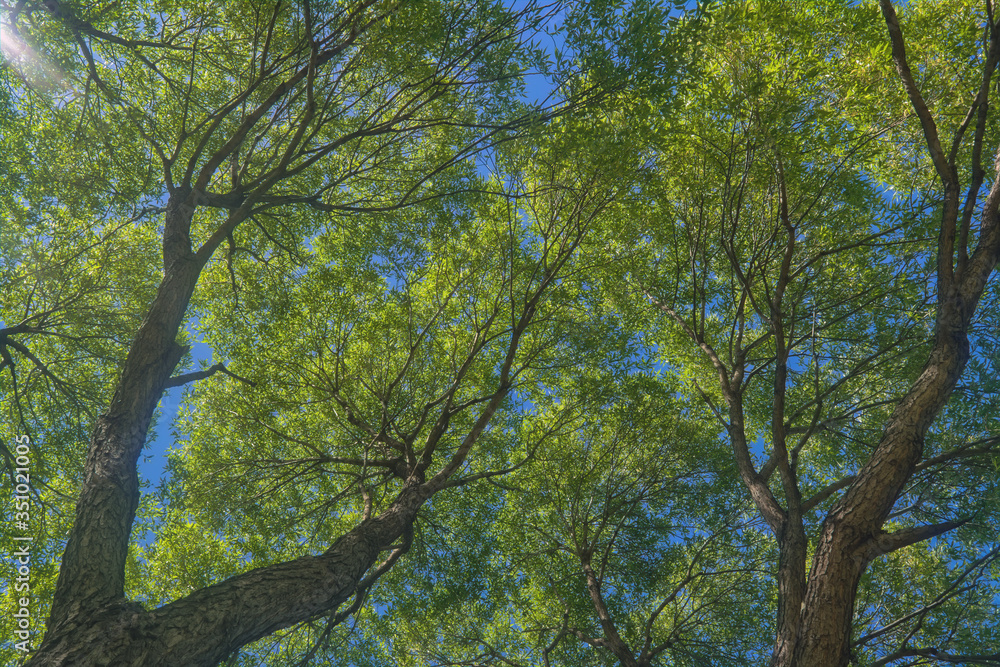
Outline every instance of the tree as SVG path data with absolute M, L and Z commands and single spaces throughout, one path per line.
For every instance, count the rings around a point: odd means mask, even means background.
M 989 4 L 983 33 L 963 32 L 972 43 L 942 44 L 942 33 L 934 33 L 937 51 L 968 53 L 981 44 L 981 58 L 959 70 L 957 95 L 928 75 L 923 94 L 913 77 L 895 8 L 887 1 L 880 4 L 898 77 L 923 132 L 924 147 L 910 149 L 928 155 L 938 178 L 933 207 L 902 202 L 902 220 L 871 211 L 886 210 L 880 189 L 897 186 L 890 172 L 871 170 L 860 160 L 893 122 L 890 114 L 873 127 L 862 112 L 827 125 L 831 105 L 855 106 L 849 72 L 828 84 L 808 80 L 831 64 L 821 52 L 795 54 L 814 68 L 772 83 L 768 74 L 789 67 L 774 50 L 744 58 L 738 45 L 729 80 L 749 93 L 723 114 L 724 137 L 717 127 L 697 130 L 705 142 L 721 148 L 723 171 L 718 198 L 709 195 L 682 205 L 674 262 L 664 257 L 662 267 L 676 278 L 671 293 L 652 287 L 646 294 L 704 354 L 716 376 L 715 387 L 700 389 L 725 430 L 741 480 L 778 544 L 776 641 L 770 663 L 776 665 L 848 664 L 852 658 L 851 635 L 860 580 L 874 559 L 976 521 L 943 491 L 955 483 L 951 469 L 995 456 L 993 425 L 966 413 L 962 440 L 929 435 L 969 361 L 973 317 L 997 261 L 997 184 L 985 189 L 984 145 L 996 144 L 996 129 L 986 101 L 997 58 L 997 31 Z M 963 661 L 915 638 L 925 613 L 916 610 L 911 632 L 883 662 L 910 656 Z M 870 19 L 866 9 L 837 8 L 827 15 L 817 9 L 814 20 L 850 17 L 850 26 Z M 915 239 L 931 231 L 920 218 L 932 212 L 937 217 L 936 244 L 921 248 Z M 939 17 L 943 7 L 907 8 L 917 23 Z M 938 121 L 951 135 L 943 139 L 924 97 L 937 92 Z M 925 277 L 909 258 L 931 255 L 935 274 Z M 840 34 L 844 56 L 868 41 Z M 912 312 L 927 283 L 931 313 Z M 968 538 L 970 551 L 980 547 L 988 521 Z M 981 560 L 970 556 L 970 571 L 997 557 L 993 548 Z M 762 441 L 766 460 L 754 462 L 754 440 Z M 956 18 L 972 21 L 971 11 L 955 6 Z M 944 122 L 953 108 L 959 113 L 953 125 Z M 929 344 L 921 324 L 934 327 Z M 829 470 L 830 443 L 838 460 Z
M 27 664 L 217 664 L 248 643 L 288 626 L 332 614 L 334 624 L 355 610 L 369 587 L 407 550 L 417 510 L 438 491 L 470 482 L 462 467 L 495 415 L 564 335 L 548 312 L 570 258 L 612 190 L 594 187 L 603 169 L 563 168 L 561 156 L 533 148 L 533 164 L 491 183 L 474 173 L 468 157 L 509 140 L 548 114 L 516 102 L 521 73 L 536 57 L 521 41 L 545 15 L 533 5 L 515 14 L 498 5 L 372 2 L 205 6 L 201 3 L 96 7 L 23 2 L 7 9 L 4 42 L 16 65 L 12 103 L 40 155 L 58 157 L 53 163 L 22 163 L 30 188 L 7 194 L 5 215 L 21 232 L 8 257 L 2 357 L 12 395 L 8 414 L 37 441 L 58 435 L 43 423 L 70 405 L 95 406 L 94 394 L 111 395 L 110 405 L 67 427 L 93 428 L 63 553 L 44 639 Z M 326 525 L 322 552 L 260 566 L 148 610 L 126 596 L 126 565 L 140 493 L 136 464 L 163 389 L 217 375 L 276 392 L 255 397 L 292 406 L 306 376 L 326 397 L 338 429 L 322 455 L 310 441 L 311 465 L 349 482 L 329 503 L 341 516 Z M 268 330 L 296 362 L 287 368 L 254 369 L 253 359 L 175 375 L 188 350 L 184 333 L 194 315 L 212 332 L 218 318 L 232 316 L 252 338 Z M 58 195 L 38 183 L 65 167 L 79 142 L 93 153 L 80 194 Z M 273 406 L 240 414 L 278 437 Z M 35 481 L 57 489 L 55 451 L 35 474 Z M 248 339 L 232 332 L 220 345 L 239 358 Z M 245 286 L 258 279 L 281 287 L 271 292 Z M 245 321 L 260 307 L 270 308 L 266 321 Z M 292 310 L 307 305 L 296 333 Z M 419 203 L 421 213 L 389 215 Z
M 892 8 L 734 3 L 718 10 L 701 55 L 699 79 L 662 118 L 653 99 L 616 99 L 624 117 L 648 122 L 659 169 L 615 215 L 604 304 L 616 307 L 635 342 L 627 363 L 588 387 L 576 430 L 561 436 L 530 466 L 511 474 L 485 503 L 482 517 L 504 510 L 481 542 L 468 543 L 426 536 L 424 572 L 471 587 L 458 619 L 448 594 L 427 591 L 420 624 L 388 661 L 417 653 L 413 664 L 692 664 L 837 664 L 992 664 L 997 661 L 996 606 L 996 438 L 993 333 L 996 204 L 981 147 L 997 143 L 996 125 L 982 105 L 995 64 L 992 14 L 964 4 L 908 3 L 906 30 L 921 57 L 921 93 L 910 82 Z M 924 99 L 933 99 L 938 119 L 954 119 L 952 147 L 940 168 Z M 739 480 L 757 523 L 742 513 L 727 479 Z M 978 325 L 967 307 L 955 321 L 954 302 L 984 301 Z M 496 570 L 485 582 L 461 573 L 486 566 L 486 558 Z M 755 616 L 770 604 L 778 611 L 773 625 Z M 650 378 L 663 378 L 665 396 L 648 387 Z M 683 426 L 694 413 L 702 433 Z M 449 568 L 435 549 L 462 563 Z M 971 359 L 964 384 L 957 369 Z M 957 178 L 969 183 L 959 202 Z M 645 404 L 629 386 L 644 386 Z
M 768 660 L 774 665 L 986 663 L 996 662 L 996 383 L 994 267 L 1000 251 L 1000 187 L 982 152 L 1000 139 L 987 99 L 1000 48 L 992 3 L 909 2 L 901 20 L 888 0 L 880 8 L 839 3 L 719 3 L 705 29 L 699 20 L 672 22 L 655 3 L 602 3 L 565 15 L 563 37 L 582 50 L 562 108 L 538 110 L 517 101 L 525 68 L 544 68 L 544 55 L 522 42 L 546 17 L 536 6 L 517 13 L 493 3 L 384 2 L 106 5 L 20 2 L 4 11 L 5 155 L 2 353 L 5 461 L 16 483 L 21 433 L 32 440 L 32 599 L 51 598 L 46 635 L 27 664 L 506 664 L 737 665 Z M 136 467 L 164 387 L 189 386 L 169 475 L 156 493 L 141 494 Z M 206 341 L 220 362 L 194 369 L 188 345 Z M 643 73 L 576 113 L 630 69 Z M 698 55 L 692 74 L 679 66 L 689 48 Z

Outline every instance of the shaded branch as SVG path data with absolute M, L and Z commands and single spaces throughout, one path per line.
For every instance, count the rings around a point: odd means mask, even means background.
M 207 369 L 172 377 L 165 382 L 164 389 L 180 386 L 192 382 L 198 381 L 213 376 L 219 371 L 252 387 L 256 387 L 256 383 L 228 370 L 223 364 L 219 363 L 214 365 Z
M 882 533 L 864 542 L 858 549 L 859 555 L 870 561 L 880 556 L 937 536 L 964 525 L 968 520 L 952 521 L 899 530 L 889 533 Z
M 973 664 L 993 666 L 1000 666 L 1000 653 L 977 655 L 961 655 L 944 653 L 935 647 L 923 649 L 906 649 L 897 651 L 883 658 L 871 663 L 871 667 L 880 667 L 907 657 L 919 657 L 932 659 L 940 662 L 954 664 Z

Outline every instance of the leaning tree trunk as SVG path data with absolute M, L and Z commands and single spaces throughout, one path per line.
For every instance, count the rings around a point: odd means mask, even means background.
M 58 626 L 50 628 L 43 644 L 28 663 L 28 667 L 102 666 L 127 667 L 209 667 L 220 663 L 241 646 L 306 619 L 322 616 L 350 599 L 382 551 L 407 531 L 428 494 L 426 486 L 416 484 L 407 486 L 386 513 L 369 520 L 338 539 L 325 553 L 255 570 L 198 591 L 185 598 L 151 611 L 121 598 L 64 614 Z
M 952 523 L 884 534 L 882 527 L 903 487 L 921 458 L 925 434 L 955 386 L 969 356 L 968 342 L 964 331 L 967 321 L 956 330 L 941 331 L 951 326 L 939 317 L 939 333 L 930 359 L 916 382 L 895 410 L 876 450 L 845 495 L 836 503 L 824 520 L 813 560 L 802 611 L 794 658 L 785 664 L 800 667 L 817 666 L 846 667 L 850 660 L 850 639 L 856 593 L 863 571 L 874 558 L 956 526 Z M 944 303 L 939 309 L 943 313 L 956 313 Z
M 979 92 L 948 153 L 943 150 L 934 120 L 908 67 L 902 31 L 891 0 L 879 0 L 892 45 L 892 54 L 900 79 L 922 126 L 928 150 L 944 190 L 938 245 L 936 332 L 929 358 L 917 380 L 896 407 L 870 460 L 857 475 L 854 482 L 825 518 L 814 555 L 792 659 L 775 664 L 784 667 L 846 667 L 850 661 L 850 640 L 855 600 L 859 581 L 868 564 L 876 557 L 942 533 L 959 525 L 956 521 L 887 533 L 881 528 L 922 456 L 925 435 L 957 384 L 969 358 L 968 333 L 976 308 L 1000 255 L 1000 176 L 995 180 L 983 204 L 979 230 L 972 230 L 972 219 L 985 172 L 980 162 L 988 112 L 988 94 L 991 78 L 1000 60 L 1000 25 L 987 25 L 988 45 Z M 960 205 L 961 186 L 955 161 L 965 136 L 972 136 L 970 175 L 964 205 Z M 971 120 L 976 120 L 972 135 L 964 134 Z M 979 240 L 971 254 L 968 248 L 977 235 Z

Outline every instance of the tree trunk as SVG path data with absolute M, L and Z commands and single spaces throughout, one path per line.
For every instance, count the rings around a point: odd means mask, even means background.
M 1000 255 L 1000 222 L 997 211 L 1000 204 L 1000 179 L 995 180 L 983 205 L 978 242 L 973 253 L 968 252 L 974 203 L 978 200 L 982 169 L 980 158 L 987 111 L 986 100 L 991 78 L 1000 57 L 1000 34 L 996 25 L 988 28 L 989 45 L 980 92 L 968 115 L 978 114 L 973 146 L 972 177 L 965 208 L 959 206 L 960 185 L 955 160 L 959 143 L 947 155 L 941 145 L 935 121 L 920 93 L 907 62 L 904 38 L 891 0 L 879 0 L 889 33 L 893 58 L 903 86 L 921 124 L 930 157 L 941 180 L 944 196 L 938 242 L 936 330 L 932 348 L 924 369 L 891 415 L 876 450 L 849 488 L 825 518 L 812 563 L 793 657 L 780 665 L 792 667 L 847 667 L 851 660 L 850 641 L 857 586 L 869 562 L 881 555 L 959 526 L 958 521 L 884 534 L 882 527 L 904 487 L 922 458 L 925 435 L 954 389 L 970 356 L 968 331 L 981 296 Z M 961 132 L 954 141 L 961 142 Z
M 50 629 L 57 629 L 75 615 L 93 613 L 119 602 L 124 598 L 124 570 L 132 524 L 139 499 L 137 461 L 145 441 L 149 425 L 166 383 L 186 350 L 175 341 L 203 264 L 191 250 L 187 232 L 194 212 L 191 193 L 189 189 L 175 192 L 168 202 L 164 225 L 164 278 L 131 346 L 108 410 L 97 419 L 88 452 L 80 497 L 77 502 L 75 519 L 61 563 L 49 624 Z
M 873 455 L 846 493 L 834 506 L 824 521 L 812 564 L 793 659 L 782 664 L 792 667 L 846 667 L 851 660 L 850 638 L 857 587 L 867 565 L 874 558 L 956 526 L 955 522 L 890 534 L 883 533 L 882 527 L 900 493 L 922 457 L 924 438 L 930 426 L 949 398 L 969 358 L 968 328 L 986 280 L 997 261 L 997 223 L 995 209 L 990 214 L 980 245 L 960 286 L 940 285 L 936 336 L 930 357 L 921 374 L 896 408 Z
M 968 359 L 967 320 L 963 322 L 955 302 L 940 305 L 938 333 L 930 359 L 916 382 L 895 410 L 875 452 L 847 492 L 834 506 L 824 521 L 814 557 L 806 594 L 795 658 L 790 664 L 800 667 L 827 665 L 846 666 L 850 660 L 849 641 L 857 586 L 868 563 L 879 554 L 878 541 L 883 534 L 881 528 L 903 488 L 922 456 L 924 437 L 932 422 L 949 397 Z M 960 327 L 950 325 L 958 317 Z
M 807 543 L 800 516 L 798 522 L 787 521 L 785 526 L 777 537 L 779 544 L 778 594 L 777 633 L 770 664 L 774 666 L 788 664 L 796 644 L 802 606 L 806 588 L 805 576 L 807 555 Z
M 328 614 L 351 597 L 360 582 L 379 557 L 411 525 L 421 504 L 431 495 L 426 485 L 408 484 L 385 513 L 363 523 L 337 540 L 325 553 L 259 569 L 229 579 L 150 612 L 137 604 L 118 600 L 96 607 L 88 605 L 88 612 L 65 612 L 58 628 L 50 628 L 42 645 L 25 667 L 179 667 L 209 667 L 220 663 L 239 647 L 293 624 Z

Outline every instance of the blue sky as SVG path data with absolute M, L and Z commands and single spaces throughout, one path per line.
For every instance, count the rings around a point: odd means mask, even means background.
M 139 461 L 138 468 L 141 480 L 150 481 L 155 487 L 161 478 L 165 476 L 166 452 L 174 443 L 173 424 L 179 409 L 185 387 L 174 387 L 165 391 L 160 403 L 161 415 L 155 428 L 150 432 L 150 439 L 145 448 Z M 194 370 L 198 370 L 202 364 L 209 365 L 213 364 L 212 349 L 202 342 L 194 342 L 191 353 L 194 359 Z

